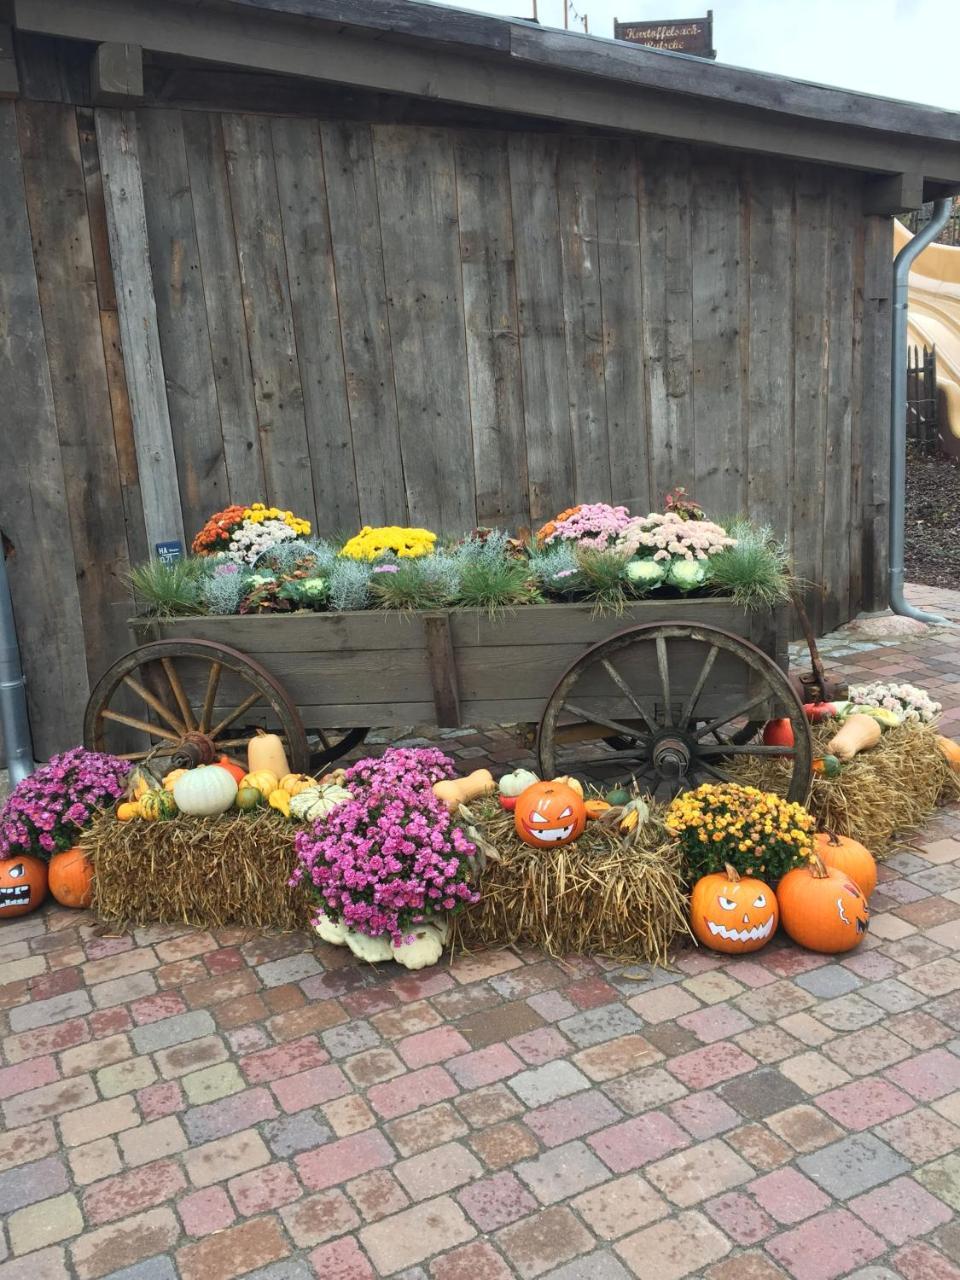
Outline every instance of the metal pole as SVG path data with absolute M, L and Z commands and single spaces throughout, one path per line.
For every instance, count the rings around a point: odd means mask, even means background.
M 0 547 L 0 723 L 11 786 L 15 786 L 35 770 L 25 691 L 25 687 L 4 555 Z
M 569 0 L 564 0 L 564 30 L 569 29 Z
M 935 201 L 931 221 L 908 242 L 895 258 L 893 266 L 893 334 L 891 362 L 891 432 L 889 530 L 889 588 L 890 606 L 894 613 L 927 623 L 954 626 L 945 617 L 920 610 L 905 601 L 904 592 L 905 492 L 906 476 L 906 377 L 908 314 L 908 279 L 911 264 L 936 237 L 949 220 L 953 201 L 948 198 Z

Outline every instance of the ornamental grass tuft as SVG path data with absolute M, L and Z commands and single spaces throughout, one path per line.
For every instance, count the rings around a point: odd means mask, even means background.
M 209 568 L 200 558 L 183 558 L 168 562 L 155 558 L 131 569 L 128 578 L 139 606 L 149 615 L 160 617 L 197 614 L 203 612 L 202 592 Z
M 709 564 L 709 584 L 716 593 L 732 596 L 736 603 L 748 609 L 772 608 L 788 602 L 797 583 L 791 574 L 786 549 L 767 526 L 758 527 L 745 520 L 736 520 L 729 527 L 730 536 L 735 539 L 735 545 L 724 549 L 711 557 Z

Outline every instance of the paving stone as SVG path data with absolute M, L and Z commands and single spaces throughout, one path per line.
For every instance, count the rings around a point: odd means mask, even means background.
M 601 1088 L 617 1105 L 630 1114 L 636 1114 L 655 1107 L 662 1106 L 684 1096 L 687 1091 L 684 1085 L 660 1067 L 644 1069 L 605 1083 Z
M 575 1260 L 549 1273 L 545 1280 L 629 1280 L 629 1274 L 622 1264 L 609 1251 L 602 1251 Z
M 270 1086 L 284 1112 L 292 1113 L 322 1104 L 351 1092 L 351 1084 L 337 1065 L 329 1064 L 273 1081 Z
M 299 1176 L 306 1186 L 313 1190 L 323 1190 L 375 1169 L 392 1164 L 395 1158 L 393 1150 L 384 1136 L 376 1131 L 368 1131 L 348 1136 L 326 1145 L 315 1151 L 310 1151 L 297 1156 L 294 1161 Z
M 447 1195 L 412 1207 L 381 1222 L 367 1226 L 360 1231 L 359 1238 L 375 1267 L 384 1275 L 418 1263 L 428 1256 L 454 1247 L 474 1237 L 476 1232 L 457 1203 Z
M 555 1010 L 560 1018 L 571 1015 L 575 1012 L 575 1006 L 554 991 L 532 996 L 528 1001 L 512 1001 L 506 1004 L 499 1004 L 490 1009 L 471 1014 L 459 1020 L 456 1029 L 475 1050 L 510 1040 L 516 1037 L 540 1028 L 544 1022 L 544 1015 L 538 1012 L 537 1001 L 549 1010 L 553 1010 L 552 998 L 560 999 L 561 1003 Z
M 505 1226 L 535 1211 L 538 1206 L 536 1200 L 512 1172 L 502 1172 L 491 1177 L 473 1182 L 458 1194 L 457 1200 L 482 1233 L 488 1233 Z
M 644 1025 L 635 1012 L 619 1004 L 611 1004 L 586 1011 L 561 1021 L 558 1025 L 560 1032 L 579 1047 L 584 1048 L 640 1031 Z
M 261 1133 L 274 1155 L 282 1159 L 303 1151 L 314 1149 L 333 1139 L 334 1135 L 332 1129 L 310 1110 L 289 1116 L 285 1116 L 269 1121 L 262 1126 Z
M 191 1143 L 202 1143 L 234 1133 L 265 1120 L 277 1117 L 278 1107 L 265 1087 L 258 1087 L 187 1110 L 183 1113 L 182 1122 Z
M 188 1141 L 177 1118 L 171 1115 L 118 1134 L 118 1141 L 125 1163 L 133 1168 L 156 1159 L 176 1154 L 188 1148 Z
M 443 1066 L 436 1065 L 408 1073 L 401 1077 L 375 1086 L 369 1090 L 368 1099 L 375 1110 L 385 1119 L 390 1119 L 454 1096 L 458 1093 L 457 1085 Z
M 346 1184 L 346 1191 L 357 1207 L 365 1223 L 373 1222 L 407 1207 L 409 1199 L 393 1175 L 385 1169 L 377 1169 L 353 1179 Z
M 776 1231 L 776 1222 L 748 1195 L 739 1191 L 730 1191 L 708 1200 L 703 1205 L 703 1210 L 730 1238 L 736 1245 L 745 1246 L 757 1244 Z
M 433 1148 L 426 1152 L 401 1161 L 394 1166 L 393 1173 L 413 1201 L 429 1199 L 461 1186 L 482 1174 L 482 1169 L 475 1156 L 465 1147 L 453 1141 Z
M 122 1166 L 116 1141 L 110 1136 L 69 1150 L 68 1158 L 75 1182 L 82 1187 L 119 1172 Z
M 801 1170 L 836 1199 L 845 1200 L 908 1171 L 909 1164 L 890 1147 L 872 1134 L 859 1134 L 844 1138 L 812 1154 L 803 1156 L 797 1162 Z
M 215 1185 L 188 1194 L 177 1201 L 177 1209 L 188 1236 L 202 1237 L 224 1229 L 235 1221 L 237 1214 L 223 1186 Z
M 595 1242 L 590 1234 L 568 1209 L 556 1205 L 502 1229 L 496 1236 L 497 1243 L 510 1261 L 516 1274 L 524 1280 L 531 1280 L 591 1250 Z
M 128 1171 L 87 1188 L 83 1200 L 84 1212 L 88 1221 L 94 1225 L 101 1225 L 152 1207 L 172 1198 L 187 1185 L 181 1168 L 171 1160 L 158 1160 L 133 1170 Z
M 135 1028 L 131 1033 L 131 1039 L 137 1052 L 142 1054 L 155 1052 L 212 1034 L 216 1030 L 212 1015 L 207 1010 L 196 1010 L 189 1013 L 179 1015 Z
M 145 1056 L 130 1057 L 123 1061 L 97 1071 L 95 1079 L 100 1093 L 107 1099 L 144 1088 L 155 1082 L 157 1078 L 156 1070 L 150 1058 Z
M 639 1173 L 632 1173 L 606 1182 L 577 1196 L 571 1203 L 591 1230 L 601 1239 L 613 1240 L 644 1227 L 668 1214 L 669 1207 L 660 1194 L 651 1187 Z
M 630 1269 L 632 1275 L 642 1280 L 679 1280 L 683 1277 L 700 1275 L 707 1266 L 725 1256 L 731 1249 L 730 1241 L 699 1211 L 688 1211 L 647 1227 L 619 1242 L 615 1247 Z
M 345 1236 L 339 1240 L 319 1246 L 309 1257 L 316 1276 L 321 1277 L 325 1280 L 374 1280 L 374 1273 L 367 1258 L 362 1252 L 356 1240 L 351 1236 Z
M 925 1235 L 942 1225 L 951 1221 L 954 1216 L 950 1208 L 911 1178 L 901 1177 L 849 1202 L 849 1208 L 894 1245 L 901 1245 L 914 1238 Z
M 77 1146 L 136 1126 L 141 1122 L 133 1099 L 127 1094 L 105 1102 L 101 1102 L 69 1112 L 60 1118 L 60 1127 L 64 1142 L 69 1146 Z
M 804 1091 L 776 1067 L 766 1066 L 738 1076 L 722 1084 L 717 1092 L 735 1110 L 750 1119 L 760 1119 L 806 1100 Z
M 829 1198 L 808 1178 L 793 1168 L 784 1168 L 766 1174 L 750 1183 L 747 1188 L 759 1205 L 779 1223 L 791 1225 L 803 1220 L 829 1207 Z
M 281 1210 L 280 1215 L 287 1230 L 297 1246 L 301 1248 L 315 1246 L 360 1226 L 360 1219 L 354 1207 L 341 1190 L 330 1189 L 307 1197 Z
M 97 1094 L 90 1076 L 81 1076 L 47 1085 L 21 1093 L 3 1102 L 3 1112 L 7 1127 L 13 1129 L 29 1125 L 52 1116 L 58 1116 L 95 1102 Z
M 272 1218 L 263 1218 L 231 1227 L 196 1243 L 186 1245 L 176 1253 L 181 1280 L 231 1280 L 238 1275 L 273 1262 L 289 1253 L 289 1248 L 277 1223 Z
M 189 1101 L 194 1104 L 203 1104 L 238 1092 L 246 1088 L 246 1084 L 235 1063 L 225 1062 L 187 1074 L 182 1079 L 182 1087 Z
M 887 1078 L 914 1097 L 925 1102 L 934 1101 L 960 1088 L 960 1058 L 945 1049 L 933 1049 L 888 1068 L 885 1073 Z
M 603 1082 L 656 1063 L 663 1058 L 663 1054 L 640 1035 L 631 1034 L 598 1044 L 574 1054 L 573 1061 L 592 1081 Z
M 645 1178 L 669 1200 L 683 1208 L 689 1208 L 707 1198 L 743 1184 L 753 1178 L 754 1170 L 719 1139 L 712 1139 L 648 1165 L 644 1171 Z
M 796 1151 L 806 1154 L 823 1148 L 841 1136 L 842 1130 L 818 1109 L 810 1105 L 798 1105 L 767 1118 L 767 1123 L 774 1132 L 790 1144 Z
M 845 1128 L 854 1131 L 861 1131 L 875 1126 L 911 1110 L 914 1105 L 913 1100 L 905 1093 L 886 1080 L 876 1077 L 869 1077 L 848 1084 L 820 1095 L 817 1102 L 826 1113 Z
M 313 954 L 303 953 L 268 962 L 256 968 L 256 974 L 263 986 L 269 988 L 300 981 L 324 972 Z
M 667 1113 L 695 1138 L 701 1140 L 714 1137 L 741 1124 L 741 1116 L 722 1098 L 711 1090 L 687 1095 L 670 1103 Z
M 960 1150 L 960 1128 L 932 1110 L 918 1108 L 877 1127 L 876 1134 L 914 1164 L 920 1164 L 932 1161 L 952 1151 Z
M 68 1174 L 62 1159 L 51 1156 L 36 1162 L 25 1164 L 0 1175 L 0 1215 L 5 1215 L 36 1202 L 67 1191 L 69 1183 Z
M 528 1107 L 534 1108 L 542 1106 L 590 1087 L 590 1083 L 586 1076 L 571 1063 L 563 1061 L 547 1063 L 542 1067 L 521 1071 L 510 1079 L 510 1087 Z
M 689 1136 L 670 1118 L 658 1112 L 651 1112 L 606 1129 L 588 1139 L 588 1144 L 613 1172 L 620 1173 L 631 1171 L 689 1145 Z
M 884 1241 L 845 1209 L 835 1209 L 817 1216 L 767 1242 L 766 1247 L 775 1259 L 781 1262 L 795 1280 L 832 1280 L 849 1274 L 854 1268 L 870 1262 L 886 1251 Z
M 155 1052 L 154 1060 L 160 1073 L 165 1079 L 180 1078 L 187 1074 L 226 1060 L 229 1056 L 228 1048 L 220 1036 L 204 1036 Z
M 252 1129 L 190 1148 L 183 1157 L 184 1165 L 191 1181 L 195 1186 L 204 1187 L 270 1163 L 270 1156 L 258 1133 Z
M 564 1098 L 528 1113 L 525 1119 L 526 1126 L 536 1134 L 545 1146 L 553 1147 L 613 1124 L 623 1116 L 607 1096 L 596 1089 Z
M 510 1048 L 529 1066 L 538 1066 L 566 1056 L 572 1052 L 572 1046 L 556 1028 L 551 1026 L 544 1026 L 511 1038 L 508 1043 Z M 596 1047 L 601 1050 L 604 1045 Z
M 269 1212 L 299 1199 L 303 1192 L 290 1166 L 282 1164 L 274 1164 L 231 1179 L 228 1185 L 229 1193 L 240 1214 L 246 1217 Z
M 513 1122 L 506 1122 L 475 1133 L 468 1138 L 468 1143 L 478 1156 L 484 1165 L 493 1170 L 497 1170 L 515 1164 L 525 1158 L 533 1156 L 538 1150 L 537 1141 L 532 1132 L 523 1125 Z
M 757 1064 L 754 1059 L 730 1042 L 720 1042 L 681 1055 L 666 1063 L 666 1069 L 688 1087 L 694 1089 L 710 1088 L 734 1077 L 754 1070 Z
M 7 1015 L 12 1032 L 22 1032 L 50 1026 L 89 1013 L 92 1007 L 89 995 L 85 990 L 78 990 L 44 1000 L 33 1002 L 10 1009 Z
M 960 1154 L 952 1153 L 926 1165 L 915 1171 L 914 1175 L 924 1187 L 960 1213 Z
M 472 1089 L 486 1086 L 522 1071 L 524 1063 L 506 1044 L 495 1044 L 449 1060 L 446 1064 L 448 1070 L 463 1088 Z
M 7 1217 L 5 1226 L 8 1233 L 12 1252 L 19 1255 L 42 1249 L 77 1235 L 83 1230 L 83 1220 L 77 1198 L 71 1193 L 65 1193 L 16 1210 Z
M 171 1260 L 168 1256 L 156 1256 L 110 1274 L 105 1280 L 179 1280 L 178 1275 Z
M 538 1158 L 523 1162 L 516 1166 L 516 1173 L 531 1190 L 542 1205 L 552 1205 L 607 1180 L 609 1175 L 607 1168 L 582 1142 L 574 1141 L 553 1149 Z

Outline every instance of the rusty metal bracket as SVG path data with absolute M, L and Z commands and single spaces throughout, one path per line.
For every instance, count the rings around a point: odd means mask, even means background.
M 833 678 L 826 673 L 818 649 L 812 626 L 802 600 L 798 592 L 791 592 L 791 598 L 801 626 L 811 659 L 811 670 L 800 672 L 791 678 L 798 687 L 804 702 L 828 702 L 845 699 L 848 691 L 848 683 Z

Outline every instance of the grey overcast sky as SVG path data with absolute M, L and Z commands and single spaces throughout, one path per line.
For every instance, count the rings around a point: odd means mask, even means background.
M 614 16 L 623 21 L 703 16 L 711 6 L 714 13 L 714 42 L 721 62 L 960 111 L 960 0 L 584 0 L 570 0 L 575 10 L 588 16 L 590 33 L 612 38 Z M 474 0 L 459 7 L 511 16 L 532 16 L 532 0 Z M 540 24 L 563 27 L 563 0 L 537 0 Z

